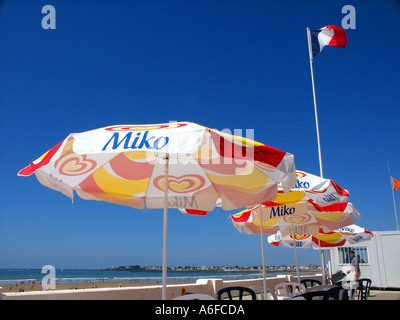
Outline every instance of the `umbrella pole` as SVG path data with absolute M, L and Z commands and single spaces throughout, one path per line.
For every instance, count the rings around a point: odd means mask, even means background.
M 168 207 L 167 203 L 168 195 L 168 173 L 169 155 L 167 154 L 165 158 L 164 179 L 164 214 L 163 237 L 163 251 L 162 274 L 162 300 L 166 300 L 166 295 L 167 275 L 167 236 L 168 214 Z
M 321 248 L 320 241 L 320 232 L 318 232 L 318 244 L 320 256 L 321 265 L 322 271 L 323 283 L 325 286 L 326 282 L 325 265 L 324 258 Z
M 261 247 L 262 253 L 262 261 L 263 279 L 263 286 L 264 290 L 262 295 L 264 300 L 266 300 L 266 291 L 267 287 L 266 282 L 266 271 L 265 258 L 264 241 L 263 228 L 262 209 L 262 204 L 260 204 L 259 208 L 260 226 Z
M 296 242 L 293 234 L 293 243 L 295 252 L 296 266 L 298 281 L 300 287 L 301 282 L 300 284 L 300 281 L 299 264 L 298 262 L 297 247 Z

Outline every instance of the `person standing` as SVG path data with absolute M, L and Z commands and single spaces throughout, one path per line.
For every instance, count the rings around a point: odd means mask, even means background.
M 359 259 L 357 255 L 356 257 L 355 254 L 353 250 L 351 250 L 350 253 L 350 260 L 352 268 L 352 270 L 350 270 L 354 272 L 354 279 L 351 280 L 357 280 L 361 277 L 360 276 Z M 348 274 L 350 272 L 349 270 Z
M 349 284 L 350 288 L 350 299 L 353 300 L 355 296 L 357 287 L 358 287 L 358 283 L 357 281 L 360 277 L 359 259 L 355 254 L 353 250 L 350 250 L 349 255 L 350 255 L 350 259 L 351 269 L 347 271 L 347 281 L 351 283 Z

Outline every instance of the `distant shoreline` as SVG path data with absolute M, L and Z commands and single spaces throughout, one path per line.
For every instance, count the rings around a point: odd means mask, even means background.
M 228 270 L 220 268 L 200 269 L 202 268 L 196 269 L 177 269 L 168 267 L 168 272 L 185 273 L 261 273 L 263 269 L 236 269 Z M 162 269 L 154 268 L 156 269 L 138 268 L 134 268 L 118 267 L 116 268 L 110 268 L 100 269 L 97 271 L 108 271 L 112 272 L 114 271 L 133 272 L 141 272 L 145 273 L 150 272 L 162 272 Z M 267 266 L 266 273 L 278 273 L 276 274 L 284 273 L 297 273 L 296 269 L 290 269 L 292 270 L 284 269 L 285 270 L 269 269 Z M 300 273 L 318 273 L 322 271 L 319 269 L 309 269 L 305 270 L 300 268 Z
M 168 272 L 185 273 L 262 273 L 262 270 L 223 270 L 219 271 L 213 270 L 178 270 L 168 269 Z M 275 273 L 279 274 L 284 273 L 284 274 L 288 273 L 288 274 L 298 272 L 295 270 L 266 270 L 267 273 Z M 162 272 L 162 270 L 135 270 L 129 271 L 127 270 L 123 272 L 140 272 L 145 273 L 158 272 Z M 321 272 L 321 270 L 300 270 L 300 273 L 317 273 Z M 102 269 L 98 270 L 92 270 L 95 271 L 124 271 L 122 270 L 113 270 Z

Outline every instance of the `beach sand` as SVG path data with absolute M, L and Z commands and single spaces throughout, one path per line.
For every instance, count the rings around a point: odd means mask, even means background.
M 81 289 L 98 288 L 107 288 L 128 287 L 144 286 L 155 285 L 161 285 L 161 283 L 146 283 L 118 282 L 112 283 L 114 282 L 98 282 L 94 283 L 82 283 L 56 284 L 56 288 L 53 290 L 65 290 L 72 289 L 77 290 Z M 14 292 L 18 292 L 43 291 L 41 283 L 36 284 L 30 284 L 8 285 L 2 285 L 2 292 L 5 293 Z
M 56 284 L 56 288 L 53 290 L 64 290 L 73 289 L 77 290 L 81 289 L 98 288 L 116 288 L 121 286 L 124 287 L 149 286 L 150 285 L 161 285 L 161 280 L 160 282 L 148 283 L 145 282 L 141 283 L 133 282 L 98 282 L 76 283 L 68 283 Z M 37 283 L 33 284 L 26 283 L 28 284 L 8 285 L 1 285 L 3 293 L 14 292 L 19 292 L 23 289 L 23 292 L 38 291 L 44 291 L 40 282 Z M 302 271 L 301 274 L 315 274 L 315 271 Z M 170 284 L 186 284 L 191 282 L 174 282 Z M 295 275 L 291 272 L 276 272 L 282 274 L 288 274 Z

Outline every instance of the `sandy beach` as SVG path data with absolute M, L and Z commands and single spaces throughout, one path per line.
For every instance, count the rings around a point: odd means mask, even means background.
M 56 288 L 53 290 L 62 290 L 75 289 L 73 290 L 96 288 L 105 288 L 128 287 L 144 286 L 155 285 L 159 285 L 162 283 L 146 283 L 118 282 L 112 283 L 114 282 L 96 282 L 94 283 L 80 283 L 56 284 Z M 30 284 L 8 285 L 2 285 L 3 293 L 14 292 L 22 292 L 39 291 L 43 290 L 41 283 L 36 284 Z
M 78 282 L 64 283 L 56 284 L 56 288 L 51 290 L 62 290 L 75 289 L 73 290 L 96 288 L 107 288 L 128 287 L 144 286 L 155 285 L 161 285 L 161 281 L 157 282 L 137 282 L 133 281 L 117 282 L 102 281 L 98 282 Z M 0 285 L 3 289 L 3 293 L 14 292 L 22 292 L 39 291 L 43 291 L 41 281 L 33 284 L 28 282 L 29 283 L 19 284 Z M 314 270 L 306 271 L 302 270 L 301 275 L 310 274 L 315 274 L 319 272 Z M 271 273 L 293 275 L 296 273 L 290 272 L 271 272 Z M 189 281 L 183 282 L 175 282 L 174 280 L 173 284 L 193 283 Z

